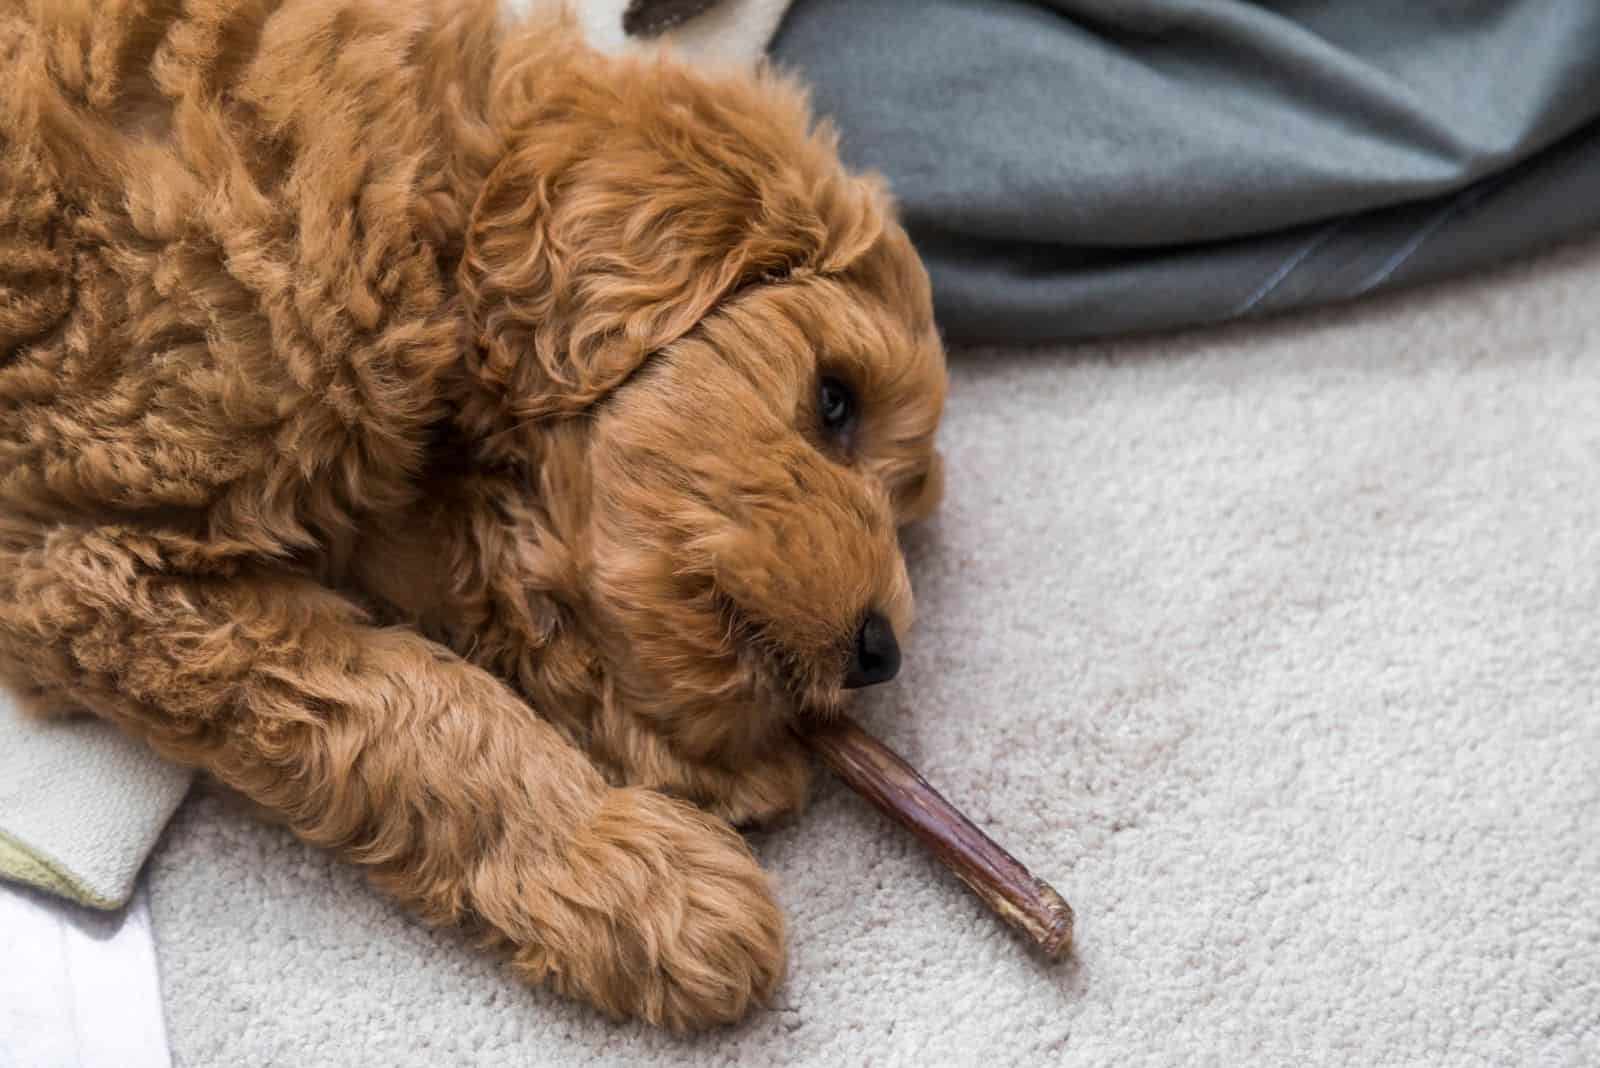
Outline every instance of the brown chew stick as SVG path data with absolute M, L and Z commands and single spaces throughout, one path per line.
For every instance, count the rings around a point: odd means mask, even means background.
M 1052 960 L 1063 960 L 1072 946 L 1074 913 L 1057 891 L 1037 878 L 940 795 L 908 762 L 844 716 L 803 734 L 805 741 L 844 782 L 923 841 L 947 867 L 999 916 L 1034 942 Z

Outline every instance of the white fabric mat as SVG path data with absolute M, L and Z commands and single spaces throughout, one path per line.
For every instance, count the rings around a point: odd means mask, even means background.
M 24 888 L 0 885 L 0 1068 L 166 1068 L 170 1063 L 161 1008 L 155 955 L 145 894 L 141 890 L 119 913 L 92 912 Z

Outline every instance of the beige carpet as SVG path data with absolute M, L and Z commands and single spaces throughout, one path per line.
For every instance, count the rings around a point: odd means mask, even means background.
M 869 718 L 957 801 L 1074 901 L 1081 922 L 1077 961 L 1053 971 L 1035 962 L 907 839 L 832 785 L 795 824 L 759 840 L 791 915 L 792 966 L 778 1005 L 739 1028 L 690 1042 L 605 1022 L 583 1009 L 519 988 L 457 938 L 416 928 L 338 865 L 202 793 L 185 806 L 152 866 L 153 905 L 174 1055 L 185 1065 L 898 1065 L 1587 1065 L 1600 1058 L 1600 270 L 1600 243 L 1590 242 L 1455 284 L 1337 310 L 1246 327 L 1045 351 L 958 355 L 947 434 L 951 493 L 941 517 L 910 540 L 923 621 L 902 682 L 873 702 Z

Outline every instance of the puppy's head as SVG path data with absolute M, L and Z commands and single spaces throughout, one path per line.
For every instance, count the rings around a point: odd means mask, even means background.
M 763 283 L 736 296 L 650 360 L 596 414 L 592 432 L 592 594 L 610 623 L 607 655 L 632 706 L 667 719 L 690 745 L 759 740 L 792 715 L 832 711 L 847 688 L 892 679 L 912 613 L 911 595 L 896 535 L 896 525 L 925 513 L 937 497 L 939 473 L 932 441 L 944 386 L 938 344 L 874 291 L 870 274 Z
M 733 760 L 771 740 L 786 723 L 838 709 L 850 689 L 892 678 L 913 609 L 896 527 L 930 512 L 942 488 L 934 437 L 945 392 L 944 358 L 933 323 L 927 279 L 878 181 L 845 172 L 828 133 L 813 131 L 801 93 L 774 76 L 709 80 L 666 63 L 604 61 L 573 47 L 558 59 L 502 71 L 493 95 L 507 147 L 475 206 L 461 274 L 477 330 L 482 404 L 503 408 L 502 446 L 561 456 L 585 502 L 578 556 L 586 615 L 603 664 L 609 702 L 646 721 L 690 759 Z

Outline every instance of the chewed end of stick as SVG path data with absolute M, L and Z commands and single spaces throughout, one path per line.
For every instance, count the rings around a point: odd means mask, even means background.
M 1066 959 L 1071 953 L 1074 939 L 1075 917 L 1073 909 L 1055 889 L 1042 881 L 1035 879 L 1039 895 L 1044 902 L 1051 918 L 1049 923 L 1036 942 L 1049 961 L 1058 962 Z

